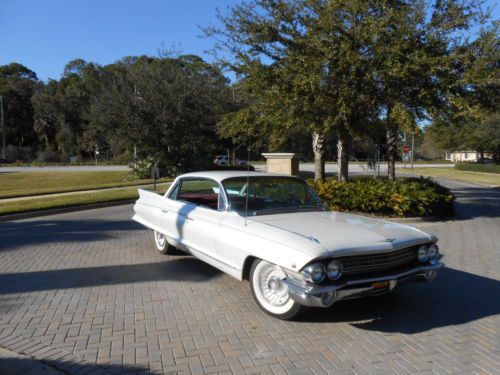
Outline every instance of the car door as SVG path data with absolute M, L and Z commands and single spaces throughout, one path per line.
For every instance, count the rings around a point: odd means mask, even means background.
M 218 182 L 205 178 L 187 178 L 181 179 L 177 196 L 178 203 L 185 205 L 177 212 L 183 222 L 178 227 L 179 236 L 182 238 L 182 243 L 186 245 L 189 249 L 192 252 L 208 261 L 205 257 L 219 261 L 221 260 L 216 251 L 217 247 L 216 240 L 220 222 L 226 213 L 224 209 L 224 198 Z
M 176 200 L 177 191 L 179 187 L 179 182 L 170 191 L 167 197 L 147 190 L 139 189 L 139 199 L 134 206 L 135 215 L 133 219 L 150 228 L 166 235 L 170 244 L 177 246 L 182 247 L 182 230 L 187 220 L 187 212 L 195 206 L 186 202 L 180 202 Z

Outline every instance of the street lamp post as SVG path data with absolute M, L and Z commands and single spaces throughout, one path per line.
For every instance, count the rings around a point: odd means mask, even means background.
M 5 129 L 4 121 L 3 106 L 3 98 L 0 94 L 0 113 L 2 129 L 2 159 L 5 160 L 6 158 L 5 148 L 6 148 Z

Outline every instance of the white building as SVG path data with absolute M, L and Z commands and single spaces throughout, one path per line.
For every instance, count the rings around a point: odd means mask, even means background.
M 476 151 L 457 151 L 453 152 L 450 152 L 446 153 L 445 159 L 450 161 L 453 162 L 476 162 L 480 160 L 481 158 L 481 153 L 480 153 Z M 483 155 L 484 155 L 484 159 L 492 159 L 494 153 L 490 152 L 484 152 Z

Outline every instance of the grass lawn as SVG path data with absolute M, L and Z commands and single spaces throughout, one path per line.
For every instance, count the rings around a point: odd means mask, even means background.
M 418 161 L 414 161 L 415 166 L 416 165 L 421 164 L 448 164 L 452 165 L 453 163 L 447 160 L 436 160 L 428 161 L 420 160 Z M 367 164 L 367 161 L 349 161 L 349 164 Z M 329 164 L 337 164 L 337 161 L 327 161 L 324 163 Z M 397 160 L 396 165 L 400 166 L 404 164 L 402 161 L 398 161 Z M 382 164 L 388 162 L 386 161 L 381 161 Z M 406 162 L 406 165 L 410 165 L 410 162 Z M 314 163 L 314 159 L 309 162 Z
M 93 171 L 88 172 L 8 172 L 0 173 L 0 199 L 7 198 L 54 193 L 95 189 L 111 187 L 130 186 L 151 183 L 151 180 L 143 180 L 125 181 L 126 171 Z M 168 179 L 162 179 L 160 182 L 168 181 Z
M 500 174 L 489 173 L 475 172 L 457 170 L 450 168 L 414 168 L 412 172 L 411 168 L 406 169 L 398 169 L 398 172 L 405 173 L 412 173 L 420 175 L 447 179 L 460 181 L 494 187 L 500 186 Z
M 131 199 L 138 199 L 137 187 L 115 190 L 107 191 L 106 190 L 89 193 L 81 193 L 57 197 L 35 198 L 19 200 L 10 202 L 0 203 L 0 215 L 4 215 L 18 213 L 43 210 L 57 208 L 73 206 L 108 202 Z M 164 185 L 157 188 L 159 193 L 164 193 L 168 187 Z M 152 189 L 152 185 L 147 188 Z

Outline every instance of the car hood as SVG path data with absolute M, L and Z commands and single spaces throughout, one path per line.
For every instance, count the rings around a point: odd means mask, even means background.
M 307 212 L 256 216 L 251 218 L 252 222 L 260 224 L 263 236 L 279 237 L 288 242 L 290 246 L 299 245 L 303 251 L 314 257 L 327 256 L 339 256 L 366 253 L 391 251 L 432 241 L 437 241 L 436 237 L 410 226 L 362 216 L 331 211 Z M 310 244 L 305 250 L 305 238 Z

